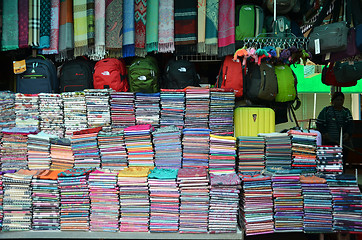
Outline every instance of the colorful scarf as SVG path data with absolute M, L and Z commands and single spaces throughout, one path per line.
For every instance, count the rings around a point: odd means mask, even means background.
M 218 24 L 219 0 L 206 0 L 206 22 L 205 43 L 205 50 L 207 55 L 214 55 L 212 56 L 218 55 Z
M 85 55 L 88 49 L 87 32 L 88 28 L 87 19 L 87 0 L 75 0 L 73 1 L 74 21 L 74 56 L 80 56 Z
M 50 46 L 50 35 L 51 15 L 51 0 L 41 0 L 40 5 L 40 31 L 39 48 L 49 48 Z
M 18 9 L 18 16 L 19 20 L 18 24 L 19 28 L 19 48 L 27 48 L 28 46 L 28 37 L 29 17 L 29 0 L 19 0 L 19 5 L 17 5 L 22 7 Z
M 16 0 L 5 0 L 3 3 L 3 12 L 2 45 L 2 49 L 3 51 L 19 49 L 18 48 L 18 1 Z
M 50 39 L 50 47 L 48 48 L 43 49 L 42 54 L 58 54 L 59 30 L 59 20 L 60 4 L 59 0 L 51 0 L 51 20 Z
M 95 0 L 87 0 L 87 36 L 88 48 L 90 48 L 86 51 L 89 51 L 89 49 L 94 49 L 95 41 Z
M 197 0 L 175 0 L 175 14 L 174 12 L 175 27 L 174 31 L 175 33 L 175 43 L 176 51 L 181 54 L 186 53 L 190 53 L 195 52 L 196 48 L 197 40 Z
M 3 6 L 2 8 L 3 4 L 3 0 L 0 0 L 0 7 L 1 5 L 0 10 L 0 49 L 2 49 L 2 43 L 1 45 L 2 39 L 2 34 L 3 30 L 2 32 L 3 26 Z
M 145 44 L 146 42 L 146 18 L 147 4 L 147 0 L 135 0 L 135 51 L 135 55 L 137 56 L 144 57 L 146 54 Z
M 123 43 L 123 34 L 122 30 L 123 26 L 123 0 L 107 0 L 106 3 L 106 49 L 108 52 L 108 56 L 117 58 L 121 56 L 121 52 Z
M 135 56 L 135 31 L 134 10 L 134 1 L 132 0 L 125 0 L 124 5 L 123 14 L 124 12 L 123 19 L 124 24 L 123 29 L 123 57 L 130 57 Z
M 158 24 L 159 22 L 158 43 L 158 52 L 162 53 L 173 52 L 174 52 L 175 49 L 174 44 L 174 0 L 159 0 L 159 19 Z
M 105 55 L 105 5 L 105 1 L 103 0 L 96 0 L 95 3 L 95 48 L 94 52 L 92 56 L 92 59 L 97 60 L 103 59 Z
M 157 52 L 158 48 L 158 34 L 159 28 L 158 30 L 159 20 L 159 0 L 148 0 L 148 5 L 146 15 L 146 48 L 147 52 Z
M 229 14 L 235 12 L 235 1 L 233 0 L 220 0 L 219 5 L 219 11 L 218 34 L 218 46 L 219 50 L 218 53 L 219 57 L 223 57 L 227 55 L 233 55 L 235 51 L 235 14 Z
M 29 30 L 28 45 L 33 47 L 37 47 L 39 46 L 40 32 L 40 0 L 29 0 Z
M 198 37 L 197 52 L 200 53 L 205 53 L 205 43 L 206 15 L 206 0 L 198 0 L 198 16 L 197 14 L 198 19 L 197 20 L 198 24 L 197 28 L 198 30 L 197 39 Z
M 62 60 L 67 59 L 72 55 L 72 51 L 74 48 L 74 32 L 73 27 L 74 29 L 73 20 L 73 9 L 72 0 L 61 0 L 60 5 L 60 11 L 59 32 L 59 47 L 60 59 Z

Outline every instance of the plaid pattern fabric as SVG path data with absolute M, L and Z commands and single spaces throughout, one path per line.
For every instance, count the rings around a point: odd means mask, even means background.
M 29 32 L 28 45 L 33 47 L 37 47 L 39 46 L 40 36 L 40 0 L 30 0 L 29 3 Z

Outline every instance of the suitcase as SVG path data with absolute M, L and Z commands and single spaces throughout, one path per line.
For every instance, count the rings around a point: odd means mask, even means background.
M 274 110 L 270 108 L 258 107 L 239 107 L 234 110 L 234 133 L 235 137 L 244 136 L 256 136 L 260 133 L 270 133 L 275 132 L 275 114 Z

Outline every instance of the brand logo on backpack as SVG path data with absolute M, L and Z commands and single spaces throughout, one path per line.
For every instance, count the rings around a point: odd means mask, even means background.
M 186 72 L 187 71 L 185 67 L 181 67 L 177 70 L 180 72 Z
M 109 76 L 110 74 L 110 72 L 108 71 L 103 71 L 105 72 L 100 73 L 105 76 Z
M 75 73 L 76 76 L 83 76 L 85 74 L 81 73 Z
M 257 116 L 257 114 L 253 114 L 252 117 L 253 115 L 253 121 L 256 122 Z

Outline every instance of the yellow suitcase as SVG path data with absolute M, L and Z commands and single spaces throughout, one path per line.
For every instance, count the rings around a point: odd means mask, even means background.
M 270 133 L 275 132 L 275 114 L 274 110 L 270 108 L 256 107 L 239 107 L 234 110 L 234 133 L 235 137 L 244 136 L 256 136 L 260 133 Z

